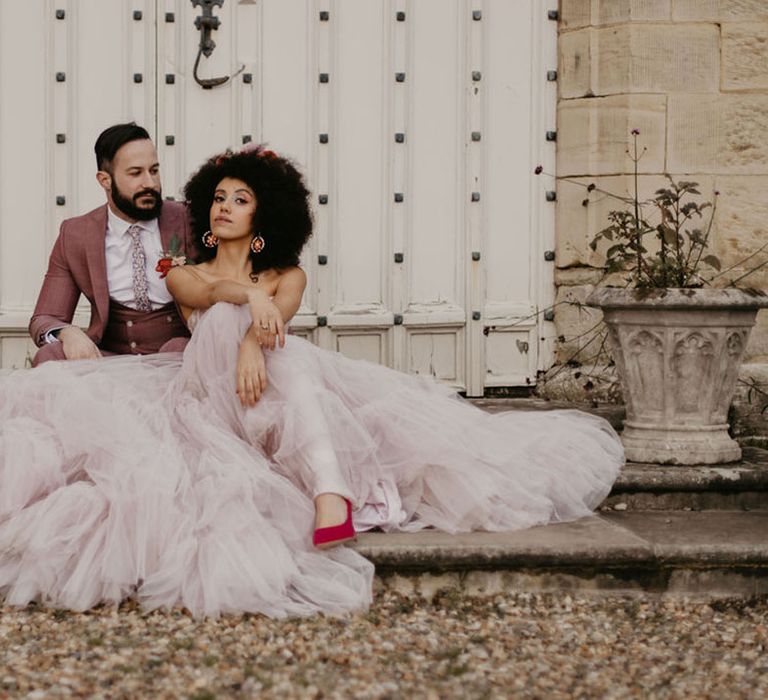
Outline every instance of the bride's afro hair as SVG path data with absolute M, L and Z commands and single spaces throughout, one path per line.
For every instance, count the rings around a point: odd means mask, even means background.
M 259 254 L 250 254 L 254 274 L 273 267 L 278 269 L 298 265 L 301 251 L 312 233 L 313 223 L 308 201 L 309 195 L 301 174 L 290 161 L 261 146 L 252 146 L 237 152 L 228 151 L 210 158 L 190 177 L 184 189 L 199 261 L 215 258 L 216 249 L 203 246 L 202 238 L 210 228 L 210 211 L 216 187 L 226 177 L 242 180 L 254 191 L 257 201 L 257 208 L 254 216 L 253 231 L 263 237 L 266 246 Z

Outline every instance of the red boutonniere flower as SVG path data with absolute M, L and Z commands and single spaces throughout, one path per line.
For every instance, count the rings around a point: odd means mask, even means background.
M 160 278 L 164 279 L 172 267 L 187 265 L 187 259 L 185 255 L 181 253 L 179 238 L 175 235 L 171 238 L 168 252 L 162 252 L 156 266 L 155 270 L 160 273 Z

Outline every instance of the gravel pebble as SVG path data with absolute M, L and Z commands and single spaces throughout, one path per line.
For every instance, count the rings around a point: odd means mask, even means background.
M 308 619 L 274 620 L 248 614 L 198 622 L 181 611 L 143 614 L 130 601 L 119 608 L 79 613 L 38 608 L 0 610 L 0 698 L 188 698 L 192 700 L 253 697 L 274 698 L 548 698 L 752 698 L 768 696 L 768 598 L 702 601 L 673 598 L 514 593 L 489 597 L 469 597 L 451 588 L 424 600 L 384 590 L 368 612 L 342 618 L 319 616 Z

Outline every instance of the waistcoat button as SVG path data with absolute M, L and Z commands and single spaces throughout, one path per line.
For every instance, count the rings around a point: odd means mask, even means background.
M 129 327 L 129 328 L 133 326 L 133 321 L 130 320 L 126 322 L 127 327 Z

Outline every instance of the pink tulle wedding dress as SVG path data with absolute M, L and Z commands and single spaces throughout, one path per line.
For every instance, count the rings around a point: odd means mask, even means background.
M 370 602 L 373 565 L 349 547 L 318 551 L 310 545 L 314 514 L 312 476 L 323 463 L 333 464 L 352 497 L 356 529 L 415 530 L 431 526 L 448 532 L 516 529 L 586 516 L 606 496 L 624 460 L 618 436 L 604 420 L 575 410 L 488 415 L 468 404 L 439 383 L 325 351 L 291 335 L 284 348 L 267 353 L 268 388 L 255 408 L 243 409 L 235 393 L 235 366 L 239 341 L 251 322 L 247 308 L 223 303 L 191 318 L 192 338 L 185 353 L 44 364 L 36 369 L 9 372 L 0 377 L 0 591 L 9 605 L 41 604 L 80 610 L 133 597 L 146 609 L 184 606 L 197 616 L 246 611 L 276 616 L 339 613 L 364 607 Z

